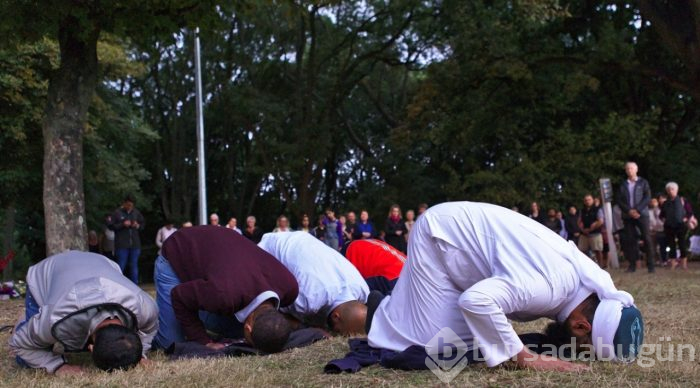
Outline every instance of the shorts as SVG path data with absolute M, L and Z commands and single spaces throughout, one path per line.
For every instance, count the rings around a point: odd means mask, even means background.
M 578 249 L 585 253 L 590 250 L 599 252 L 603 250 L 603 239 L 600 233 L 592 234 L 587 236 L 583 235 L 580 236 L 578 244 Z

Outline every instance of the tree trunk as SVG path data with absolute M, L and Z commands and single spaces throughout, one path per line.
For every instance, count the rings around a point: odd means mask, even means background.
M 5 207 L 5 211 L 3 231 L 3 241 L 2 252 L 0 252 L 0 259 L 9 253 L 13 246 L 15 223 L 15 205 L 11 203 Z M 11 260 L 2 272 L 2 281 L 5 282 L 13 279 L 13 264 Z
M 87 235 L 83 183 L 83 132 L 87 117 L 88 108 L 96 86 L 98 69 L 97 54 L 97 41 L 100 29 L 92 19 L 82 20 L 69 15 L 62 19 L 59 26 L 58 37 L 60 49 L 60 68 L 50 77 L 46 112 L 43 126 L 44 148 L 44 179 L 43 196 L 47 252 L 49 256 L 70 249 L 87 250 Z

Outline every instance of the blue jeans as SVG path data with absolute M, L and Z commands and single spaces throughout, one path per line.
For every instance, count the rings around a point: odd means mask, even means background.
M 117 248 L 115 251 L 115 256 L 116 254 L 118 264 L 123 274 L 127 275 L 126 274 L 127 264 L 129 271 L 129 279 L 136 284 L 138 284 L 138 260 L 141 252 L 141 248 Z
M 27 288 L 25 299 L 25 320 L 21 322 L 15 327 L 14 331 L 16 332 L 30 320 L 34 315 L 38 314 L 40 308 L 30 292 L 29 288 Z M 16 355 L 16 363 L 22 367 L 29 368 L 29 366 L 23 359 Z
M 174 343 L 185 341 L 180 324 L 177 320 L 172 304 L 171 293 L 173 288 L 182 283 L 167 260 L 162 256 L 158 256 L 155 262 L 154 278 L 156 289 L 156 301 L 159 311 L 159 329 L 153 341 L 153 346 L 159 348 L 166 349 Z M 228 338 L 238 338 L 242 337 L 242 324 L 233 317 L 228 317 L 215 314 L 204 311 L 199 311 L 199 317 L 207 330 Z

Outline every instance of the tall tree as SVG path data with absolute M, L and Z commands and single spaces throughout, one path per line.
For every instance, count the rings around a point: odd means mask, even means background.
M 97 42 L 102 32 L 111 32 L 125 37 L 132 36 L 170 34 L 189 20 L 204 21 L 206 15 L 215 14 L 216 8 L 208 2 L 182 0 L 165 3 L 146 3 L 134 1 L 118 2 L 84 2 L 80 1 L 58 2 L 49 6 L 37 7 L 35 3 L 2 1 L 2 19 L 10 22 L 2 24 L 5 39 L 26 39 L 28 35 L 41 36 L 45 34 L 55 37 L 59 45 L 60 59 L 59 66 L 50 76 L 48 96 L 43 125 L 44 149 L 44 206 L 47 252 L 51 254 L 68 249 L 86 249 L 86 224 L 83 182 L 83 136 L 89 105 L 99 79 L 97 51 Z M 25 20 L 37 21 L 29 27 Z
M 2 153 L 0 160 L 0 201 L 2 205 L 0 216 L 3 225 L 0 255 L 4 257 L 10 249 L 18 253 L 13 263 L 28 262 L 30 257 L 43 255 L 43 248 L 37 251 L 33 249 L 28 250 L 27 245 L 43 244 L 43 238 L 36 239 L 32 232 L 44 225 L 33 222 L 33 209 L 41 209 L 41 160 L 35 156 L 42 154 L 41 131 L 42 108 L 45 104 L 47 87 L 46 76 L 57 60 L 57 48 L 55 42 L 45 39 L 29 44 L 13 44 L 0 47 L 0 129 L 0 149 Z M 11 264 L 3 273 L 4 280 L 12 280 L 14 269 Z
M 629 157 L 645 159 L 652 149 L 652 135 L 660 118 L 647 100 L 635 101 L 631 96 L 638 95 L 640 82 L 615 63 L 631 64 L 635 61 L 634 43 L 640 33 L 633 25 L 634 10 L 607 8 L 603 2 L 568 2 L 560 8 L 555 2 L 539 2 L 546 7 L 532 8 L 530 2 L 499 1 L 483 3 L 450 2 L 445 2 L 446 60 L 432 64 L 421 90 L 409 108 L 405 124 L 394 131 L 394 144 L 400 152 L 397 163 L 401 171 L 420 171 L 424 180 L 402 180 L 400 175 L 387 184 L 397 187 L 423 181 L 426 196 L 437 194 L 432 200 L 466 199 L 490 201 L 506 205 L 523 204 L 534 199 L 560 205 L 569 201 L 579 202 L 583 192 L 596 190 L 597 178 L 606 175 L 616 177 L 621 173 L 622 162 Z
M 253 9 L 222 15 L 218 28 L 202 31 L 203 61 L 206 101 L 205 119 L 210 210 L 241 215 L 264 211 L 266 218 L 283 213 L 314 213 L 324 206 L 341 204 L 364 177 L 359 171 L 371 168 L 365 162 L 381 154 L 390 128 L 401 113 L 413 80 L 408 74 L 420 66 L 418 57 L 430 46 L 416 40 L 413 31 L 418 22 L 431 18 L 435 10 L 418 1 L 386 2 L 334 2 L 304 1 L 275 4 L 258 3 Z M 150 74 L 136 87 L 150 122 L 160 132 L 158 177 L 164 212 L 182 216 L 184 198 L 193 192 L 192 167 L 192 91 L 191 34 L 185 31 L 177 45 L 146 44 L 141 50 L 150 63 Z

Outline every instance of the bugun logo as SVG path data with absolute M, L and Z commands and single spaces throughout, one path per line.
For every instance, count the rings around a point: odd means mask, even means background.
M 468 351 L 467 346 L 454 331 L 447 327 L 442 329 L 427 343 L 425 348 L 428 355 L 425 360 L 426 366 L 444 383 L 449 383 L 467 366 L 468 362 L 466 355 Z

